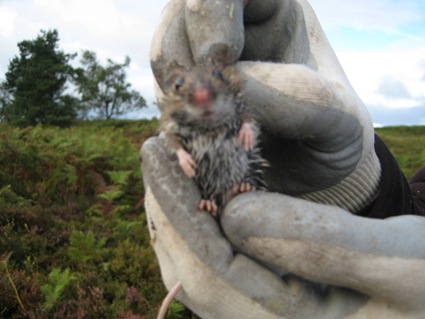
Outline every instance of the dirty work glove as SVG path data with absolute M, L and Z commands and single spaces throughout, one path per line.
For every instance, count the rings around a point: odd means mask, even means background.
M 146 142 L 142 148 L 144 180 L 146 188 L 146 208 L 150 233 L 165 285 L 170 291 L 179 281 L 183 287 L 176 298 L 204 319 L 275 319 L 279 318 L 304 319 L 352 319 L 425 318 L 425 218 L 416 216 L 402 216 L 382 220 L 359 217 L 337 207 L 314 203 L 275 193 L 248 193 L 240 195 L 230 202 L 222 218 L 222 224 L 228 240 L 222 234 L 214 218 L 209 214 L 196 209 L 200 196 L 197 186 L 186 177 L 177 164 L 172 161 L 160 138 L 153 138 Z M 235 253 L 228 239 L 240 251 Z M 305 280 L 314 281 L 323 285 L 315 285 Z M 286 275 L 280 269 L 290 271 Z
M 373 126 L 369 114 L 347 80 L 311 8 L 305 1 L 275 0 L 262 1 L 256 0 L 248 2 L 244 10 L 242 1 L 207 1 L 189 0 L 185 1 L 171 1 L 163 12 L 162 21 L 154 37 L 151 54 L 152 66 L 158 85 L 158 98 L 161 109 L 168 107 L 162 104 L 160 87 L 164 87 L 164 74 L 170 61 L 176 60 L 182 65 L 190 66 L 203 61 L 212 51 L 228 49 L 229 64 L 238 60 L 237 65 L 246 82 L 244 93 L 246 104 L 252 108 L 263 133 L 262 140 L 263 155 L 268 159 L 272 168 L 265 173 L 270 191 L 275 191 L 323 203 L 336 205 L 352 212 L 360 211 L 372 202 L 377 192 L 380 174 L 380 165 L 373 148 L 374 142 Z
M 422 270 L 425 265 L 424 222 L 420 217 L 399 217 L 385 221 L 370 220 L 351 215 L 366 208 L 378 195 L 381 170 L 374 148 L 373 127 L 368 113 L 348 82 L 310 6 L 304 1 L 284 0 L 218 1 L 174 0 L 164 10 L 161 23 L 154 37 L 151 54 L 152 66 L 157 82 L 157 96 L 161 110 L 167 108 L 161 102 L 164 73 L 169 62 L 173 60 L 187 66 L 203 62 L 210 54 L 225 56 L 228 64 L 235 63 L 246 82 L 244 93 L 245 102 L 253 108 L 262 131 L 263 155 L 269 160 L 271 167 L 265 174 L 270 190 L 289 195 L 254 193 L 237 196 L 228 206 L 221 220 L 224 236 L 211 216 L 196 209 L 200 196 L 195 184 L 181 172 L 176 161 L 165 149 L 162 138 L 151 138 L 142 147 L 143 170 L 146 189 L 146 206 L 153 245 L 159 260 L 164 281 L 169 290 L 179 280 L 184 288 L 176 297 L 203 318 L 363 318 L 367 317 L 380 318 L 424 314 L 425 278 Z M 317 287 L 306 283 L 305 279 L 324 284 Z M 281 279 L 284 270 L 291 272 Z M 234 249 L 245 253 L 233 253 Z

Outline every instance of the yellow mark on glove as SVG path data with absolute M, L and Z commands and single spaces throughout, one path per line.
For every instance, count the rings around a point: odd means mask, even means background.
M 229 17 L 232 18 L 233 18 L 234 9 L 235 5 L 234 1 L 233 0 L 230 6 L 229 13 Z

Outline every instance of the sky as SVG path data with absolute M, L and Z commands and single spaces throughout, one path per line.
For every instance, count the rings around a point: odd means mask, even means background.
M 425 125 L 425 0 L 309 0 L 316 13 L 352 85 L 367 107 L 376 126 L 403 125 Z M 153 77 L 149 65 L 150 43 L 162 9 L 169 0 L 0 0 L 0 81 L 4 79 L 10 60 L 19 53 L 17 43 L 24 40 L 33 40 L 40 34 L 40 30 L 58 30 L 60 49 L 67 53 L 79 53 L 83 50 L 95 51 L 101 63 L 109 58 L 116 62 L 123 62 L 126 56 L 130 57 L 132 62 L 127 72 L 132 88 L 140 92 L 147 101 L 149 107 L 128 116 L 132 118 L 149 118 L 160 115 L 154 103 Z

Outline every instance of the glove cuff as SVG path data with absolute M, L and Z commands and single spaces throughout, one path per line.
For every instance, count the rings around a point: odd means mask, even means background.
M 381 173 L 381 166 L 378 158 L 375 152 L 373 150 L 352 173 L 339 183 L 329 188 L 315 192 L 302 195 L 300 197 L 304 199 L 329 205 L 334 205 L 345 209 L 353 213 L 357 213 L 372 203 L 377 196 L 379 188 L 379 184 Z

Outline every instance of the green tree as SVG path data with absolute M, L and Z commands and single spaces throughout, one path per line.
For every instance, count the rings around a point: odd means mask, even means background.
M 0 121 L 9 121 L 9 117 L 8 114 L 9 114 L 12 101 L 12 96 L 10 91 L 7 87 L 5 82 L 1 82 L 3 83 L 0 83 Z
M 57 30 L 46 31 L 42 30 L 35 40 L 25 40 L 17 44 L 20 54 L 12 59 L 9 65 L 6 77 L 5 87 L 12 97 L 10 105 L 6 108 L 7 112 L 6 120 L 12 124 L 27 126 L 28 125 L 44 124 L 64 126 L 70 124 L 77 114 L 76 109 L 76 99 L 70 95 L 64 94 L 66 87 L 67 81 L 72 79 L 75 70 L 69 65 L 69 61 L 74 58 L 77 54 L 66 54 L 62 51 L 58 50 L 58 43 L 59 39 Z
M 136 91 L 131 89 L 131 84 L 126 81 L 126 69 L 130 64 L 130 58 L 126 57 L 124 63 L 120 64 L 108 59 L 106 66 L 102 66 L 98 61 L 95 53 L 90 51 L 83 51 L 81 62 L 83 68 L 78 69 L 77 83 L 78 89 L 82 97 L 82 101 L 87 115 L 91 110 L 100 118 L 109 120 L 115 116 L 124 114 L 129 111 L 139 109 L 146 106 L 146 100 Z

